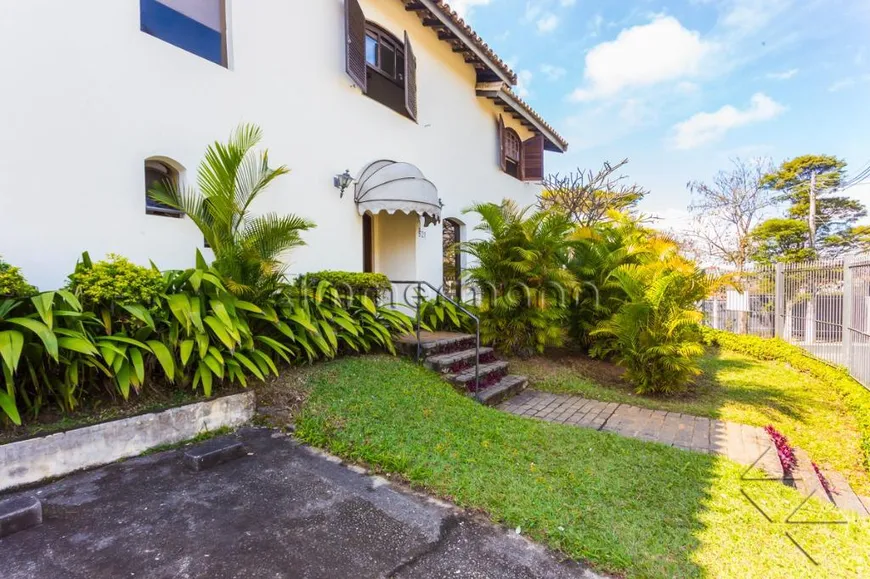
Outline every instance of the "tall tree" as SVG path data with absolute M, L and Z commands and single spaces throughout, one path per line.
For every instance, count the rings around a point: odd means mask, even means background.
M 830 257 L 855 249 L 860 242 L 860 230 L 855 228 L 856 222 L 867 214 L 865 206 L 859 201 L 836 193 L 844 182 L 846 162 L 836 157 L 827 155 L 804 155 L 786 161 L 776 170 L 765 175 L 762 181 L 763 186 L 778 195 L 778 200 L 790 203 L 787 213 L 788 218 L 804 221 L 808 225 L 805 240 L 806 247 L 817 251 L 819 255 Z
M 751 238 L 753 247 L 752 260 L 761 265 L 771 265 L 777 262 L 789 263 L 812 260 L 817 257 L 816 250 L 807 246 L 807 240 L 809 236 L 809 227 L 807 223 L 798 219 L 780 218 L 771 218 L 758 225 L 752 232 Z
M 695 245 L 702 255 L 712 261 L 728 265 L 742 273 L 751 258 L 753 250 L 751 232 L 760 222 L 765 213 L 774 204 L 773 195 L 762 184 L 762 180 L 772 167 L 768 159 L 758 158 L 747 161 L 736 158 L 731 160 L 732 166 L 730 170 L 720 171 L 713 179 L 711 184 L 694 180 L 687 185 L 693 196 L 689 209 L 694 219 L 693 227 L 687 235 L 696 241 Z
M 628 184 L 626 175 L 619 174 L 620 170 L 629 163 L 627 158 L 614 165 L 606 161 L 602 168 L 596 172 L 579 169 L 564 176 L 557 174 L 548 176 L 544 181 L 544 189 L 539 198 L 539 206 L 546 210 L 554 209 L 564 213 L 576 224 L 587 227 L 599 222 L 607 220 L 609 211 L 628 212 L 636 206 L 648 191 L 636 184 Z

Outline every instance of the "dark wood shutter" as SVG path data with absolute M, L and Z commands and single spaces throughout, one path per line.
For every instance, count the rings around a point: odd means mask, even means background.
M 346 48 L 346 71 L 353 81 L 365 92 L 367 91 L 367 78 L 365 45 L 366 41 L 366 19 L 358 0 L 345 0 Z
M 522 179 L 525 181 L 542 181 L 544 177 L 544 138 L 540 134 L 523 142 L 522 159 Z
M 499 115 L 497 125 L 497 145 L 498 165 L 502 171 L 506 171 L 505 139 L 505 126 L 502 115 Z
M 416 74 L 417 64 L 407 31 L 405 31 L 404 39 L 405 43 L 405 107 L 408 114 L 413 120 L 417 120 L 418 107 L 417 100 L 417 83 Z

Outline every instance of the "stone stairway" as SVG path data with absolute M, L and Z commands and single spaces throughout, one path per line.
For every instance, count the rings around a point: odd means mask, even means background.
M 473 395 L 480 402 L 486 405 L 494 406 L 524 390 L 527 385 L 527 377 L 508 374 L 508 363 L 498 360 L 492 348 L 480 347 L 479 383 L 475 384 L 475 336 L 466 334 L 447 332 L 420 332 L 420 357 L 425 366 L 443 375 L 445 379 L 463 392 Z M 416 334 L 398 338 L 397 345 L 407 355 L 416 358 L 418 347 Z

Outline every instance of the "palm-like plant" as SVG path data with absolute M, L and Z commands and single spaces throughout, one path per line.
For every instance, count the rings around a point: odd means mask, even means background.
M 205 157 L 199 168 L 197 180 L 198 190 L 180 184 L 168 179 L 156 185 L 148 193 L 153 200 L 183 212 L 197 225 L 215 256 L 214 267 L 222 276 L 229 290 L 238 295 L 253 296 L 272 291 L 282 279 L 285 269 L 280 257 L 287 251 L 305 244 L 300 233 L 314 227 L 312 222 L 296 216 L 271 213 L 255 216 L 251 212 L 252 205 L 274 180 L 290 171 L 284 166 L 269 168 L 268 151 L 253 151 L 262 139 L 262 131 L 254 125 L 244 124 L 236 129 L 227 143 L 215 142 L 207 148 Z
M 626 376 L 636 387 L 638 393 L 672 393 L 681 390 L 691 378 L 700 374 L 696 359 L 704 352 L 700 340 L 700 323 L 702 316 L 695 304 L 709 295 L 714 282 L 692 262 L 680 257 L 674 244 L 668 249 L 661 247 L 657 258 L 644 264 L 627 264 L 619 267 L 609 274 L 625 292 L 626 300 L 609 320 L 603 321 L 591 332 L 592 336 L 609 338 L 608 344 L 615 354 L 617 362 L 626 368 Z
M 506 200 L 499 204 L 478 204 L 465 211 L 479 213 L 482 223 L 475 229 L 486 234 L 486 238 L 459 244 L 460 249 L 475 258 L 476 264 L 464 273 L 480 294 L 481 335 L 484 342 L 491 343 L 510 353 L 526 354 L 563 343 L 563 323 L 567 305 L 575 290 L 574 276 L 564 267 L 566 260 L 566 235 L 572 228 L 570 221 L 561 214 L 548 211 L 530 212 L 530 208 L 521 209 L 512 201 Z

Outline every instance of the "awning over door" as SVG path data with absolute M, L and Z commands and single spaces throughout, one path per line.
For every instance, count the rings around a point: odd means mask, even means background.
M 426 179 L 421 171 L 415 165 L 387 160 L 380 160 L 372 163 L 364 169 L 357 180 L 355 191 L 355 198 L 360 214 L 376 214 L 384 211 L 390 214 L 399 211 L 408 214 L 416 213 L 424 217 L 426 226 L 441 221 L 441 205 L 435 185 Z

